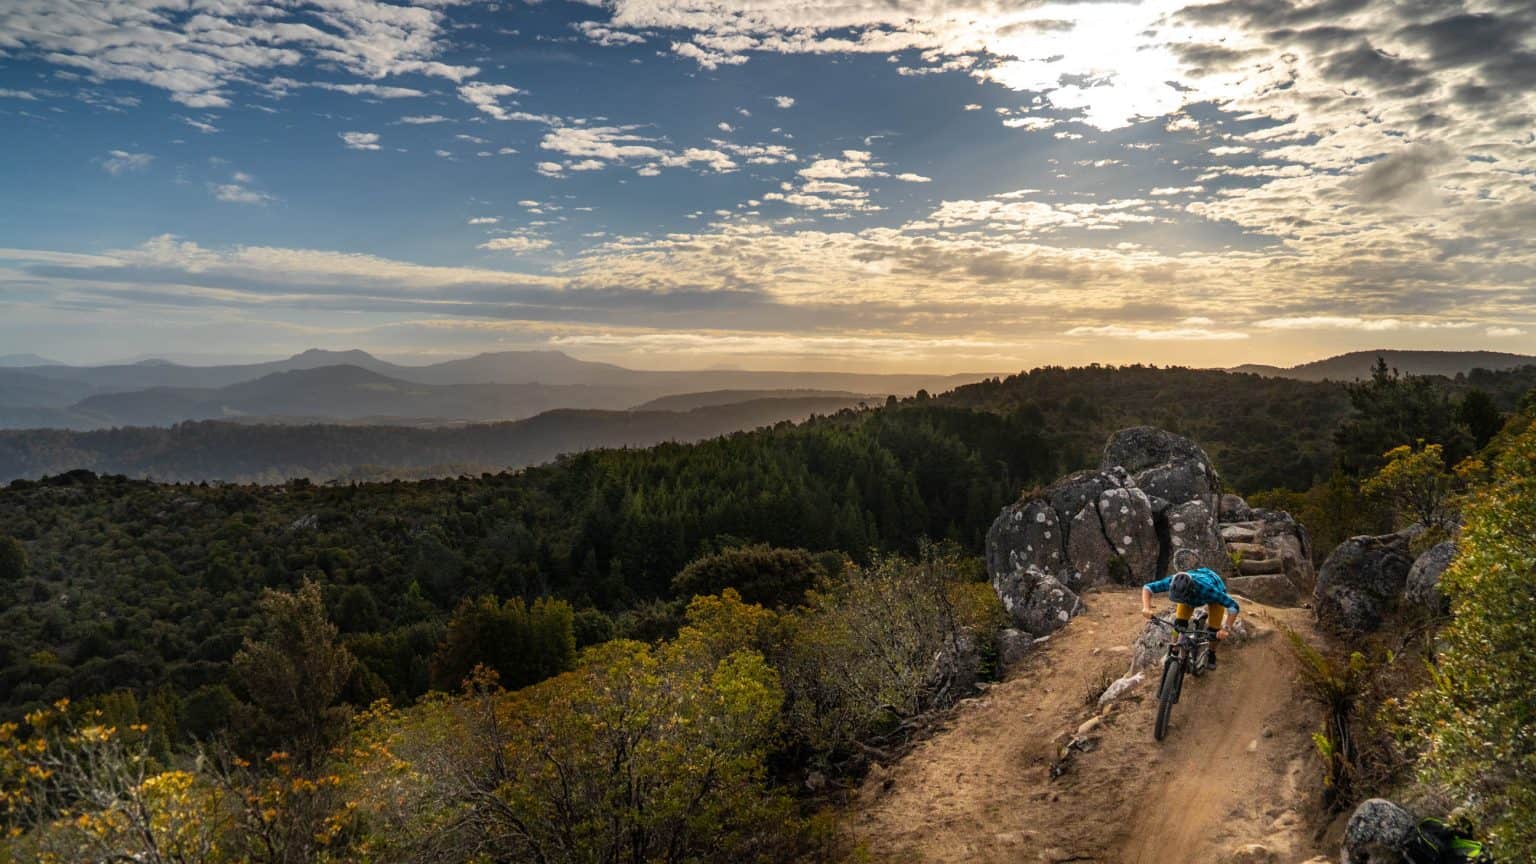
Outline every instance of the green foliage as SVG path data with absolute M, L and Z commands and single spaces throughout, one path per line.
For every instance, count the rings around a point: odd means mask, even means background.
M 1410 700 L 1411 731 L 1421 749 L 1424 778 L 1446 786 L 1476 812 L 1490 832 L 1495 858 L 1514 857 L 1536 847 L 1536 739 L 1530 734 L 1536 722 L 1536 598 L 1536 423 L 1528 423 L 1497 458 L 1492 481 L 1474 496 L 1466 510 L 1458 556 L 1442 578 L 1441 589 L 1451 601 L 1453 619 L 1440 633 L 1440 650 L 1431 684 Z
M 1311 645 L 1296 631 L 1286 628 L 1285 633 L 1298 661 L 1301 679 L 1310 697 L 1325 709 L 1325 719 L 1321 730 L 1312 735 L 1315 747 L 1324 764 L 1324 787 L 1326 800 L 1334 809 L 1341 809 L 1352 801 L 1353 786 L 1359 769 L 1359 753 L 1355 735 L 1356 703 L 1370 675 L 1371 666 L 1362 652 L 1352 652 L 1345 663 L 1336 662 Z
M 804 593 L 818 579 L 826 576 L 813 556 L 804 549 L 784 549 L 768 547 L 765 543 L 732 548 L 717 553 L 700 557 L 689 563 L 672 581 L 673 592 L 680 597 L 718 593 L 727 588 L 734 588 L 748 602 L 779 608 L 796 605 L 802 602 Z
M 1457 419 L 1457 407 L 1446 390 L 1429 377 L 1400 375 L 1379 358 L 1370 381 L 1347 385 L 1348 395 L 1356 413 L 1339 427 L 1334 436 L 1338 447 L 1338 463 L 1349 474 L 1357 477 L 1372 473 L 1383 464 L 1383 454 L 1399 446 L 1424 441 L 1441 445 L 1446 459 L 1454 465 L 1473 451 L 1473 437 Z
M 1482 450 L 1502 428 L 1504 417 L 1491 395 L 1483 390 L 1474 388 L 1465 395 L 1458 406 L 1456 417 L 1457 421 L 1468 429 L 1473 438 L 1474 449 Z
M 449 620 L 444 640 L 430 661 L 433 687 L 443 690 L 456 690 L 477 666 L 483 665 L 496 673 L 509 687 L 522 687 L 569 669 L 575 657 L 574 612 L 565 601 L 541 598 L 530 604 L 517 597 L 500 603 L 493 595 L 463 600 Z
M 1310 536 L 1314 564 L 1321 564 L 1329 553 L 1347 538 L 1362 534 L 1380 534 L 1392 530 L 1392 514 L 1378 501 L 1366 498 L 1355 480 L 1341 471 L 1335 471 L 1324 481 L 1303 492 L 1280 489 L 1269 490 L 1249 496 L 1247 500 L 1251 506 L 1288 511 L 1306 528 Z
M 1384 502 L 1392 511 L 1397 528 L 1416 523 L 1432 529 L 1443 526 L 1451 516 L 1447 508 L 1455 479 L 1446 469 L 1442 445 L 1419 442 L 1417 447 L 1402 445 L 1383 454 L 1384 465 L 1361 484 L 1361 492 L 1368 497 Z
M 785 617 L 779 665 L 789 694 L 788 719 L 791 736 L 819 758 L 831 759 L 855 749 L 857 743 L 902 736 L 913 721 L 954 701 L 974 684 L 989 642 L 1005 620 L 1000 603 L 989 585 L 966 580 L 960 558 L 950 550 L 926 549 L 918 562 L 883 556 L 868 566 L 850 567 L 839 580 L 826 582 L 808 597 L 808 606 Z
M 13 582 L 20 581 L 27 571 L 27 558 L 25 550 L 21 543 L 14 538 L 0 534 L 0 582 Z
M 232 661 L 234 676 L 256 711 L 258 740 L 274 748 L 285 748 L 302 766 L 313 766 L 344 731 L 348 710 L 338 702 L 355 666 L 355 659 L 337 640 L 337 628 L 327 619 L 318 583 L 305 581 L 297 592 L 266 591 L 259 603 L 261 615 L 257 633 L 247 639 Z

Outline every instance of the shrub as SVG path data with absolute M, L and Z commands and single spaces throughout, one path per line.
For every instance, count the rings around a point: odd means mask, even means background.
M 1536 738 L 1530 731 L 1536 727 L 1536 573 L 1536 423 L 1532 423 L 1500 454 L 1491 485 L 1472 496 L 1459 544 L 1459 554 L 1440 582 L 1451 603 L 1453 619 L 1440 634 L 1441 648 L 1431 684 L 1414 696 L 1408 707 L 1423 755 L 1421 766 L 1425 779 L 1442 784 L 1465 801 L 1489 828 L 1497 857 L 1512 857 L 1536 847 Z

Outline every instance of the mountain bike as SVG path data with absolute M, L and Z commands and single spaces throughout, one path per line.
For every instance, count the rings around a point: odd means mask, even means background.
M 1155 740 L 1161 741 L 1165 738 L 1173 707 L 1178 702 L 1184 676 L 1190 674 L 1197 677 L 1208 668 L 1209 646 L 1217 638 L 1214 632 L 1188 625 L 1181 627 L 1158 618 L 1151 618 L 1152 622 L 1175 633 L 1177 637 L 1170 644 L 1164 662 L 1162 677 L 1158 697 L 1159 702 L 1154 730 Z

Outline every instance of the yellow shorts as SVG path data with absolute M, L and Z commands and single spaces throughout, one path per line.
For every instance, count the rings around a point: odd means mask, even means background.
M 1219 630 L 1224 622 L 1226 609 L 1219 603 L 1207 604 L 1208 619 L 1206 625 L 1212 630 Z M 1179 622 L 1188 622 L 1194 611 L 1194 607 L 1188 604 L 1176 604 L 1175 619 Z

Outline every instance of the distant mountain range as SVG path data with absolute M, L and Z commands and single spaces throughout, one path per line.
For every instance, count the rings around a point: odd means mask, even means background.
M 426 428 L 380 425 L 265 425 L 212 422 L 181 423 L 173 428 L 144 427 L 90 431 L 46 429 L 0 430 L 0 483 L 81 469 L 169 481 L 281 482 L 289 478 L 371 480 L 492 472 L 545 462 L 563 454 L 603 447 L 641 447 L 668 441 L 689 442 L 857 407 L 861 399 L 843 396 L 757 399 L 680 411 L 629 411 L 553 410 L 517 422 Z
M 30 353 L 0 355 L 0 368 L 12 368 L 17 367 L 40 366 L 62 365 L 55 361 Z
M 1327 380 L 1345 382 L 1369 378 L 1378 358 L 1384 359 L 1388 366 L 1403 374 L 1420 375 L 1440 375 L 1453 378 L 1479 368 L 1496 371 L 1536 364 L 1536 356 L 1486 351 L 1426 351 L 1382 349 L 1352 352 L 1291 367 L 1282 367 L 1259 364 L 1247 364 L 1231 368 L 1226 371 L 1310 381 Z
M 580 360 L 556 351 L 499 352 L 419 367 L 385 362 L 365 352 L 309 350 L 281 361 L 195 367 L 154 359 L 128 364 L 81 367 L 45 363 L 0 367 L 0 428 L 64 428 L 80 430 L 126 426 L 166 426 L 185 421 L 215 419 L 280 422 L 370 422 L 412 425 L 516 420 L 563 408 L 621 410 L 644 405 L 649 409 L 676 410 L 770 398 L 783 398 L 909 395 L 923 388 L 938 392 L 981 379 L 987 375 L 874 375 L 853 373 L 714 370 L 694 371 L 645 371 Z M 652 400 L 689 396 L 658 407 Z

